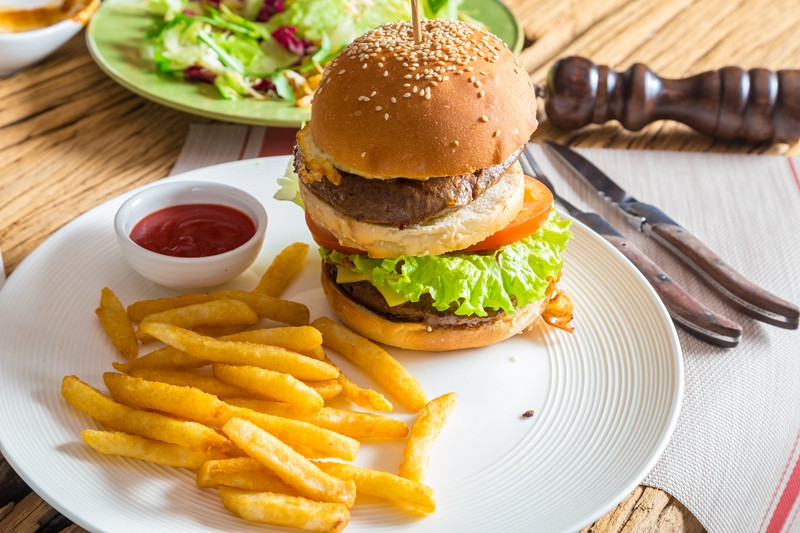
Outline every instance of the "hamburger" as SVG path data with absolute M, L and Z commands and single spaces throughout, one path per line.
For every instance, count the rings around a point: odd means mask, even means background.
M 473 25 L 453 20 L 421 20 L 422 40 L 416 44 L 410 21 L 382 25 L 351 42 L 325 69 L 313 99 L 311 118 L 297 134 L 292 164 L 309 228 L 322 256 L 321 283 L 328 302 L 344 324 L 369 339 L 402 348 L 438 351 L 482 346 L 499 342 L 531 326 L 548 309 L 560 309 L 555 323 L 567 324 L 570 305 L 555 288 L 563 265 L 562 253 L 570 236 L 567 222 L 557 216 L 549 190 L 532 178 L 524 176 L 517 158 L 537 126 L 535 89 L 520 62 L 499 38 Z

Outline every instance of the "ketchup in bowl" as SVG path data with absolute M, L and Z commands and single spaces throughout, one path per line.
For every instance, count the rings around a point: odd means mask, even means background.
M 130 238 L 140 246 L 154 252 L 175 257 L 205 257 L 221 254 L 237 248 L 253 237 L 256 232 L 256 224 L 248 215 L 237 209 L 225 205 L 203 203 L 170 206 L 154 212 L 146 216 L 135 225 L 130 234 Z
M 121 204 L 114 218 L 114 229 L 123 257 L 134 270 L 150 281 L 179 290 L 193 290 L 214 287 L 232 280 L 250 267 L 260 253 L 267 227 L 267 213 L 259 199 L 240 189 L 226 184 L 195 180 L 171 180 L 141 188 Z

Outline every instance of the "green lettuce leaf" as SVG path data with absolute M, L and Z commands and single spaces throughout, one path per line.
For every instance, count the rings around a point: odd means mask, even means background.
M 515 313 L 517 309 L 544 297 L 551 278 L 556 280 L 563 265 L 562 254 L 571 235 L 569 220 L 561 219 L 553 208 L 548 220 L 538 231 L 526 238 L 495 250 L 475 254 L 457 253 L 434 256 L 405 257 L 382 259 L 358 255 L 347 255 L 321 247 L 320 252 L 323 258 L 329 258 L 341 268 L 346 268 L 363 276 L 382 291 L 390 291 L 409 301 L 417 302 L 423 294 L 429 294 L 436 309 L 440 311 L 451 309 L 458 315 L 487 316 L 487 310 L 501 310 L 510 315 Z

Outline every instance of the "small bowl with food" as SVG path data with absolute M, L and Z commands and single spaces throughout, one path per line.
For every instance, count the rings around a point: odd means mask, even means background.
M 100 5 L 100 0 L 0 0 L 0 76 L 9 76 L 17 71 L 41 61 L 63 45 L 78 33 L 85 25 Z
M 124 257 L 133 269 L 144 277 L 158 284 L 175 289 L 201 289 L 220 285 L 240 275 L 255 261 L 262 246 L 267 225 L 267 214 L 261 202 L 251 195 L 238 188 L 214 182 L 172 180 L 145 187 L 125 200 L 116 213 L 114 226 L 119 246 Z

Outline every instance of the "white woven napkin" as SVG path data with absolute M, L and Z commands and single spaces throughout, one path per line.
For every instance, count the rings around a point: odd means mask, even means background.
M 541 147 L 536 146 L 537 160 L 562 195 L 580 207 L 598 212 L 655 260 L 671 277 L 714 310 L 743 325 L 743 339 L 736 349 L 724 349 L 708 345 L 678 329 L 685 360 L 685 396 L 679 420 L 668 448 L 643 483 L 664 489 L 684 504 L 710 532 L 799 532 L 800 524 L 800 331 L 787 331 L 755 321 L 735 311 L 704 286 L 702 282 L 649 239 L 637 233 L 614 211 Z M 583 153 L 638 198 L 656 204 L 719 254 L 726 262 L 764 288 L 796 304 L 800 303 L 800 160 L 785 157 L 649 151 L 582 149 Z M 192 127 L 172 174 L 208 165 L 252 157 L 290 153 L 293 130 L 231 125 L 204 125 Z

